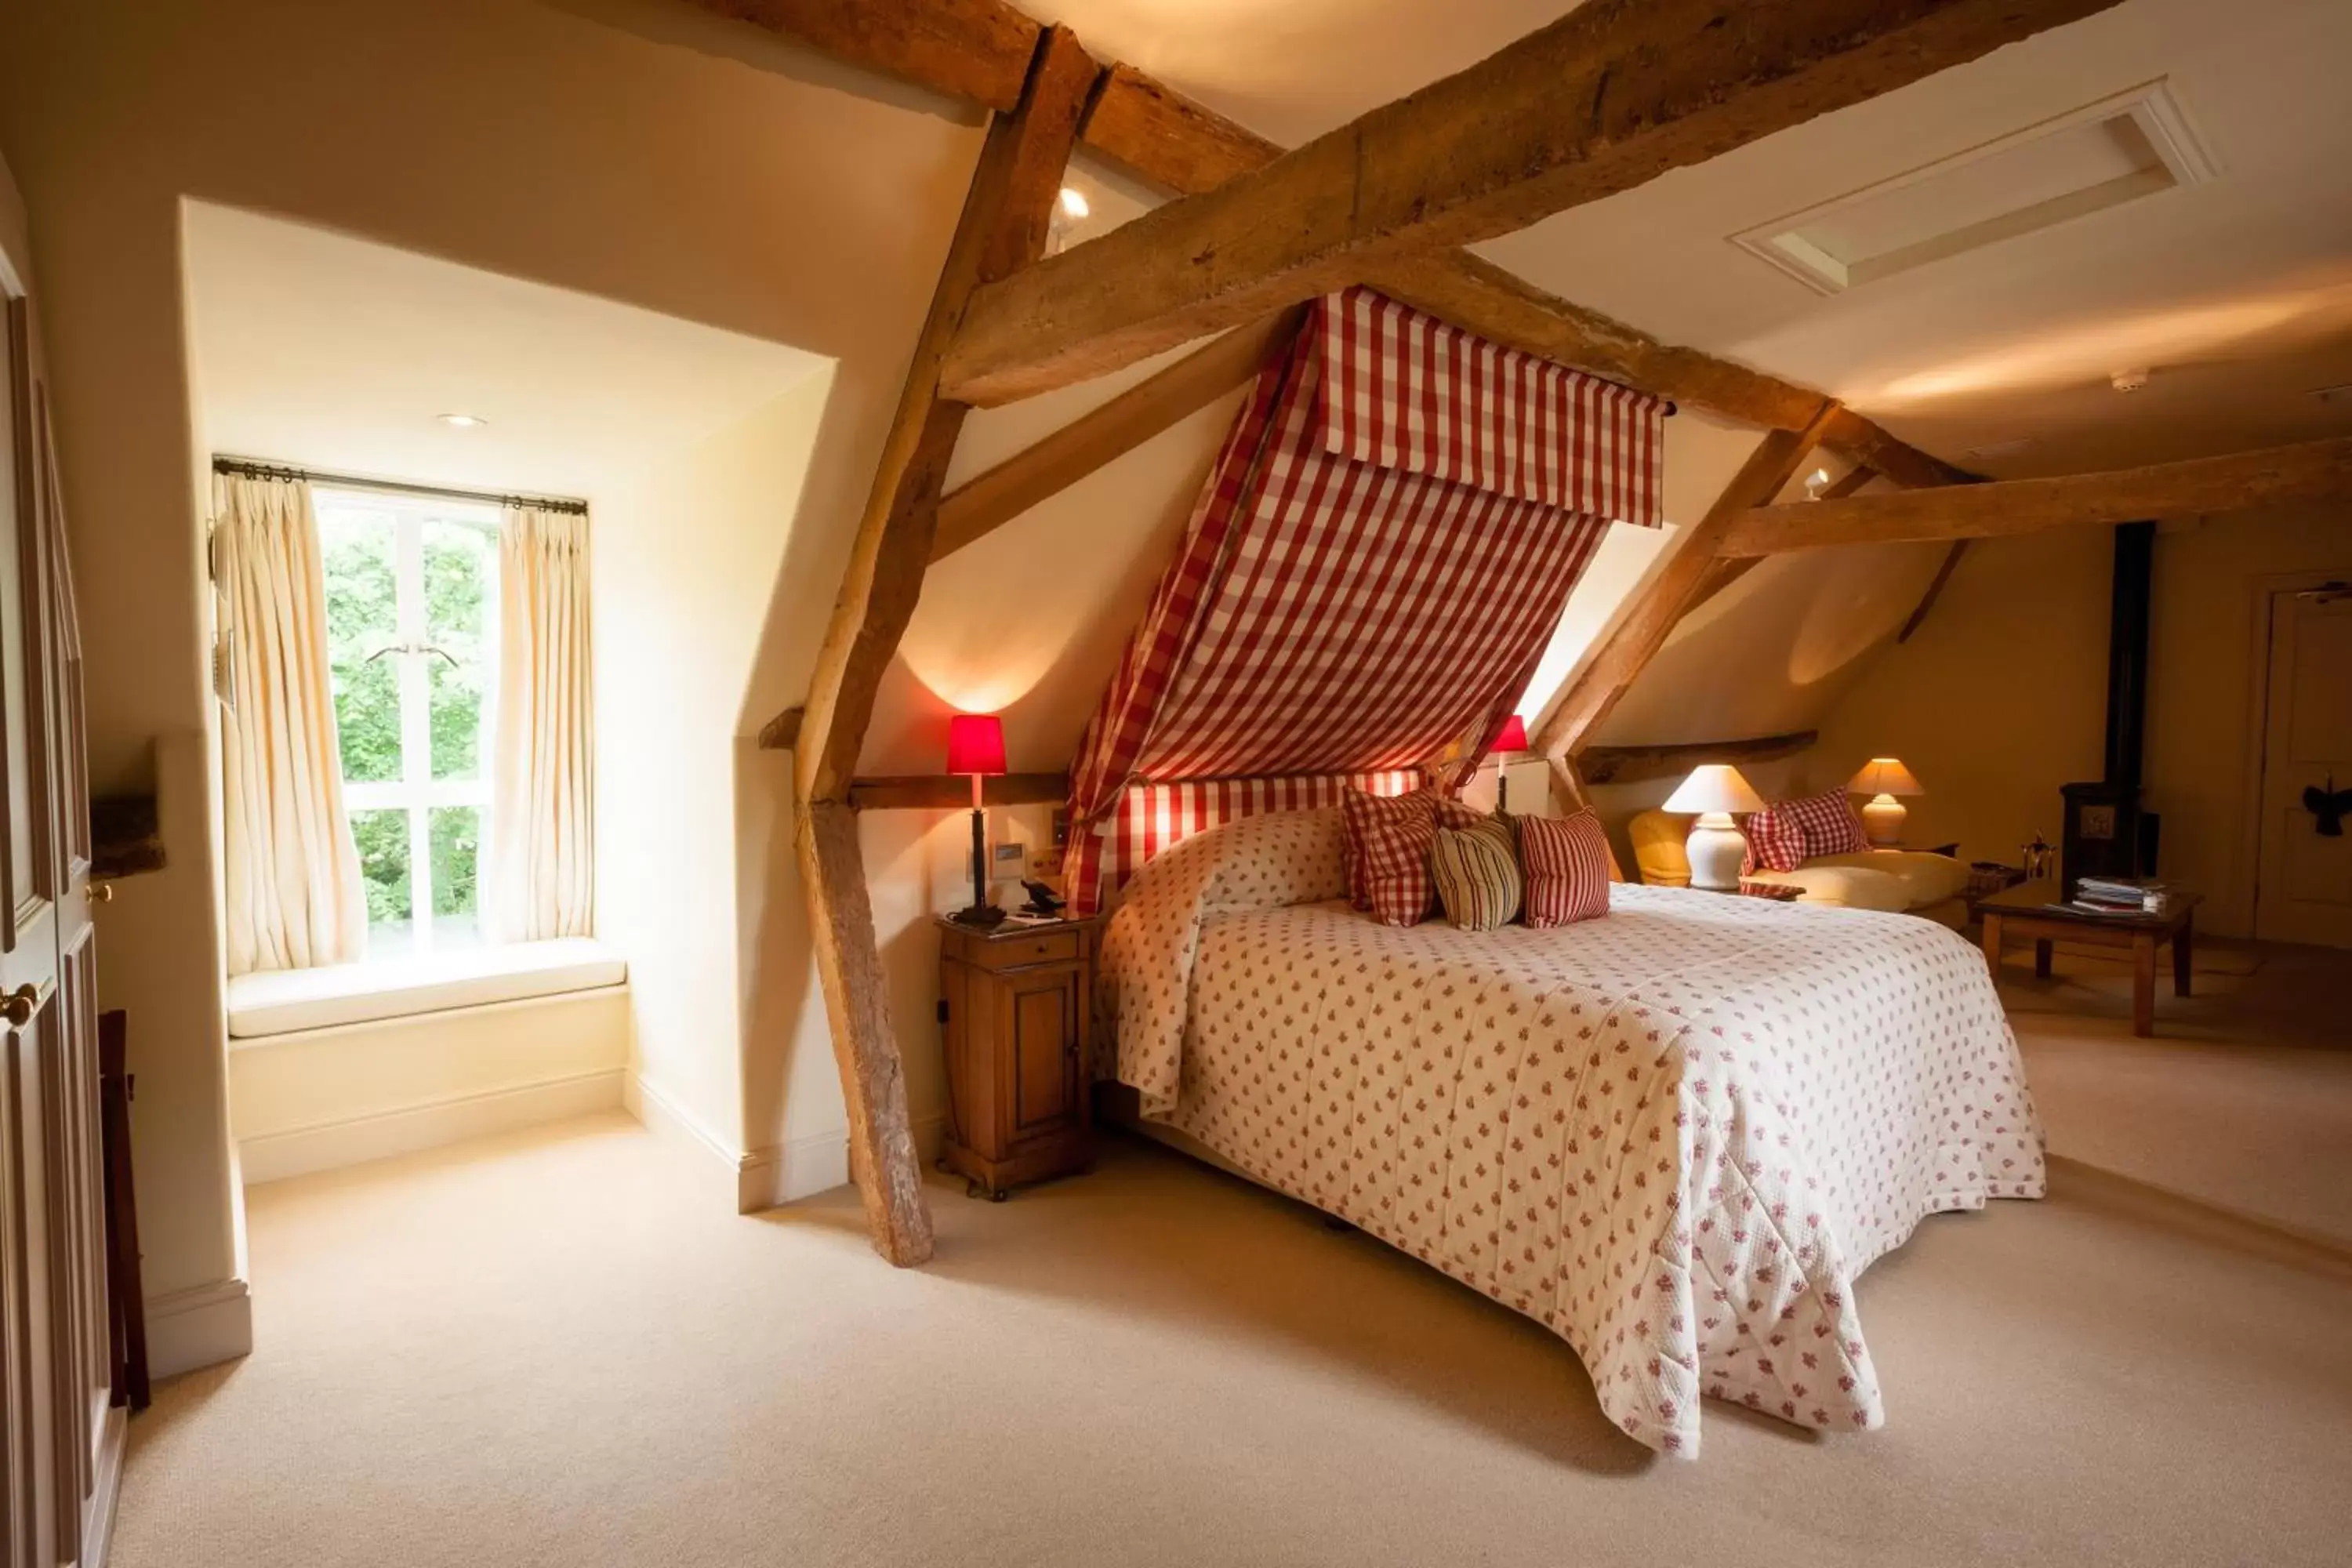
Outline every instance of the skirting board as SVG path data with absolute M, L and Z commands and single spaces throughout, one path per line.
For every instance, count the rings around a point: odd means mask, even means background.
M 242 1139 L 237 1145 L 244 1181 L 247 1185 L 408 1153 L 474 1138 L 613 1109 L 625 1103 L 625 1071 L 617 1068 L 415 1105 L 382 1113 Z
M 813 1134 L 747 1152 L 737 1152 L 651 1083 L 633 1074 L 625 1084 L 623 1103 L 647 1129 L 703 1161 L 740 1214 L 751 1214 L 840 1187 L 849 1181 L 846 1130 Z M 919 1152 L 926 1163 L 937 1159 L 943 1138 L 943 1116 L 934 1115 L 913 1122 Z
M 245 1279 L 233 1279 L 149 1299 L 145 1306 L 151 1376 L 157 1379 L 244 1356 L 252 1350 L 253 1339 L 250 1296 Z

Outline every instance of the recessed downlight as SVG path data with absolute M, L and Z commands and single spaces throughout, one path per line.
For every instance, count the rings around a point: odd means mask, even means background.
M 473 429 L 486 426 L 488 422 L 481 416 L 465 413 L 444 413 L 436 416 L 444 424 L 457 429 Z

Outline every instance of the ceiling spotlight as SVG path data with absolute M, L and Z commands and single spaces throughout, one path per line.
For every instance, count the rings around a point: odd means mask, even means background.
M 488 422 L 482 417 L 464 413 L 445 413 L 436 416 L 443 423 L 455 428 L 470 429 L 485 426 Z
M 1823 490 L 1831 482 L 1830 475 L 1825 468 L 1817 468 L 1804 480 L 1808 500 L 1819 500 Z
M 1060 189 L 1058 201 L 1062 213 L 1070 219 L 1082 220 L 1090 216 L 1090 205 L 1084 194 L 1073 187 L 1066 185 Z
M 2146 368 L 2116 371 L 2111 376 L 2111 384 L 2114 390 L 2122 394 L 2133 394 L 2144 389 L 2148 384 L 2151 373 Z

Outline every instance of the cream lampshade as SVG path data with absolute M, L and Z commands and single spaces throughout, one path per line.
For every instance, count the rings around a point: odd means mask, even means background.
M 1874 846 L 1891 847 L 1900 843 L 1907 810 L 1895 796 L 1922 796 L 1924 790 L 1916 778 L 1898 759 L 1874 757 L 1849 783 L 1847 790 L 1874 797 L 1860 811 L 1867 837 Z
M 1726 764 L 1707 764 L 1696 769 L 1663 805 L 1666 812 L 1700 814 L 1685 843 L 1693 887 L 1718 890 L 1737 889 L 1748 845 L 1730 815 L 1762 810 L 1766 805 L 1735 767 Z

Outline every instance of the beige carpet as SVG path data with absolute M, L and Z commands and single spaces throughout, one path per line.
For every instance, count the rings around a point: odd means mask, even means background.
M 2003 995 L 2055 1153 L 2206 1204 L 2352 1249 L 2352 952 L 2211 942 L 2200 949 L 2189 998 L 2171 996 L 2168 963 L 2158 984 L 2157 1036 L 2138 1040 L 2129 1034 L 2129 968 L 2090 952 L 2059 952 L 2053 978 L 2037 982 L 2024 950 L 2011 952 L 2000 975 Z
M 1863 1307 L 1888 1395 L 1886 1431 L 1832 1440 L 1714 1406 L 1699 1463 L 1659 1461 L 1603 1425 L 1573 1355 L 1542 1331 L 1365 1237 L 1147 1144 L 1116 1142 L 1098 1173 L 990 1205 L 935 1185 L 941 1254 L 929 1270 L 893 1272 L 868 1252 L 845 1194 L 754 1220 L 715 1214 L 688 1158 L 617 1117 L 255 1190 L 249 1215 L 259 1349 L 246 1363 L 176 1379 L 135 1426 L 114 1562 L 123 1568 L 297 1565 L 1108 1564 L 1923 1563 L 2343 1563 L 2352 1419 L 2352 1270 L 2335 1258 L 2176 1232 L 2158 1205 L 2085 1182 L 2074 1196 L 1936 1220 L 1863 1281 Z

